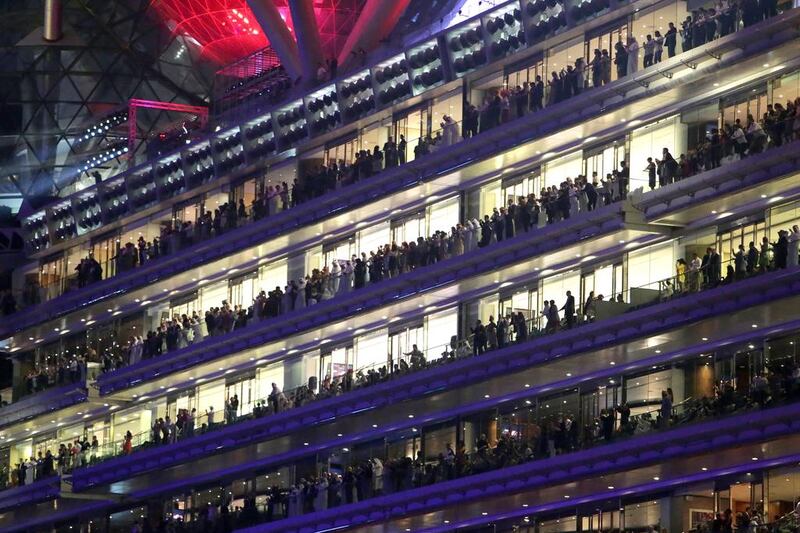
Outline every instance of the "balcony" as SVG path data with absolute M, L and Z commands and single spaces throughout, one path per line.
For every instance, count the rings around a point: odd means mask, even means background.
M 549 255 L 551 259 L 558 258 L 556 251 L 568 244 L 582 241 L 607 250 L 611 241 L 602 237 L 624 229 L 620 205 L 611 205 L 516 237 L 462 256 L 454 257 L 382 282 L 271 320 L 265 320 L 222 336 L 206 338 L 200 343 L 102 375 L 96 380 L 101 394 L 108 394 L 145 381 L 217 359 L 229 354 L 260 346 L 269 342 L 387 305 L 401 302 L 424 293 L 433 291 L 458 280 L 491 273 L 518 263 L 524 259 Z M 634 231 L 619 237 L 627 241 L 641 237 L 645 232 Z
M 800 328 L 800 314 L 781 312 L 793 308 L 800 290 L 800 270 L 768 274 L 649 307 L 572 330 L 567 330 L 495 351 L 449 363 L 264 418 L 251 419 L 168 446 L 140 450 L 134 454 L 73 472 L 72 482 L 76 491 L 160 469 L 162 483 L 172 477 L 177 487 L 193 482 L 182 477 L 205 469 L 202 479 L 218 479 L 223 464 L 227 475 L 244 475 L 256 468 L 266 468 L 291 461 L 317 451 L 375 437 L 389 431 L 408 429 L 417 424 L 451 417 L 502 402 L 581 383 L 589 376 L 619 373 L 630 366 L 643 368 L 722 346 Z M 670 350 L 655 354 L 646 339 L 656 336 L 669 341 Z M 777 319 L 767 324 L 761 319 L 766 311 L 758 305 L 770 305 Z M 331 438 L 331 424 L 335 422 L 346 438 Z M 247 463 L 236 464 L 242 455 L 236 448 L 249 448 Z M 147 477 L 133 485 L 128 483 L 128 490 L 147 488 Z M 429 413 L 428 402 L 435 393 L 439 410 Z M 572 372 L 581 367 L 582 374 L 564 379 L 565 372 Z M 251 447 L 270 440 L 269 450 Z M 171 472 L 165 468 L 187 463 L 184 468 Z M 421 414 L 411 421 L 404 414 L 409 412 Z M 714 340 L 697 344 L 702 334 Z M 376 418 L 381 420 L 381 428 L 371 426 Z M 761 321 L 757 328 L 750 327 L 755 320 Z M 631 345 L 626 353 L 621 342 Z M 730 336 L 731 328 L 741 333 Z M 314 444 L 304 448 L 304 441 Z
M 443 482 L 429 486 L 379 497 L 240 530 L 244 532 L 271 531 L 294 533 L 364 526 L 400 518 L 408 519 L 444 508 L 461 506 L 479 502 L 486 504 L 492 500 L 552 486 L 579 484 L 582 480 L 602 478 L 607 479 L 611 474 L 646 468 L 651 465 L 663 465 L 668 468 L 672 462 L 704 454 L 719 454 L 724 450 L 755 444 L 759 445 L 796 434 L 800 427 L 796 418 L 800 411 L 800 404 L 782 406 L 690 425 L 576 452 Z M 537 504 L 545 504 L 547 500 L 537 500 Z
M 325 213 L 337 212 L 432 178 L 444 172 L 490 156 L 499 151 L 554 132 L 570 124 L 580 122 L 613 109 L 619 109 L 637 100 L 673 89 L 678 77 L 684 83 L 701 79 L 725 66 L 762 51 L 761 46 L 772 47 L 793 36 L 791 25 L 797 14 L 792 10 L 769 22 L 767 27 L 756 26 L 728 36 L 691 51 L 604 87 L 588 91 L 570 100 L 517 120 L 480 136 L 457 144 L 449 149 L 386 172 L 368 182 L 358 184 L 340 192 L 319 197 L 313 207 L 306 205 L 230 233 L 225 240 L 225 245 L 202 243 L 158 263 L 96 284 L 57 298 L 46 306 L 40 306 L 18 313 L 18 317 L 8 329 L 0 332 L 0 336 L 24 329 L 45 320 L 54 318 L 94 303 L 127 293 L 142 285 L 165 279 L 189 268 L 223 257 L 242 247 L 254 245 L 264 241 L 265 236 L 272 237 L 325 217 Z
M 87 400 L 87 388 L 79 382 L 67 385 L 55 387 L 26 396 L 10 404 L 0 408 L 0 428 L 4 427 L 54 411 L 60 410 Z

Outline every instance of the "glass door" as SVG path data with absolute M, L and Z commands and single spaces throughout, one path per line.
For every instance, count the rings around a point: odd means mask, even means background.
M 90 248 L 90 252 L 95 260 L 101 265 L 102 271 L 102 278 L 105 279 L 115 275 L 115 271 L 116 261 L 113 261 L 119 250 L 120 235 L 117 231 L 115 233 L 101 237 L 93 241 Z
M 359 141 L 357 135 L 351 139 L 334 146 L 327 147 L 323 157 L 325 166 L 328 166 L 335 162 L 339 165 L 343 163 L 350 164 L 354 161 L 358 148 Z
M 607 52 L 611 64 L 610 73 L 610 81 L 615 81 L 618 77 L 617 69 L 614 64 L 615 52 L 615 45 L 619 42 L 626 44 L 629 31 L 627 22 L 621 22 L 608 28 L 595 33 L 595 36 L 588 38 L 585 43 L 585 54 L 584 54 L 589 71 L 591 74 L 591 63 L 595 56 L 595 50 L 599 50 L 603 55 L 603 52 Z M 608 75 L 608 67 L 606 67 L 606 80 L 609 80 Z M 589 78 L 591 84 L 592 82 L 592 77 L 590 73 Z
M 404 242 L 416 242 L 417 238 L 425 236 L 426 219 L 424 210 L 410 217 L 391 222 L 391 238 L 393 243 L 400 244 Z
M 616 421 L 615 428 L 618 422 L 614 409 L 620 404 L 620 386 L 618 382 L 617 383 L 604 385 L 593 387 L 581 392 L 581 399 L 580 403 L 581 421 L 584 426 L 591 426 L 595 420 L 599 418 L 604 411 L 610 411 Z
M 541 77 L 542 81 L 546 81 L 545 69 L 543 60 L 539 60 L 534 63 L 521 69 L 510 72 L 506 74 L 504 86 L 513 88 L 518 87 L 523 87 L 525 83 L 531 84 L 535 82 L 537 75 Z
M 236 416 L 240 416 L 248 414 L 252 411 L 256 398 L 256 381 L 254 376 L 239 380 L 233 383 L 226 384 L 225 396 L 226 402 L 234 398 L 235 395 L 238 400 L 238 407 L 236 412 Z
M 723 125 L 732 125 L 738 120 L 743 128 L 747 128 L 748 120 L 748 116 L 751 114 L 756 121 L 760 120 L 766 111 L 767 103 L 767 92 L 766 88 L 756 89 L 756 92 L 729 98 L 723 101 L 721 117 Z
M 335 379 L 344 375 L 348 370 L 353 368 L 354 356 L 353 345 L 349 345 L 336 348 L 327 353 L 323 353 L 320 358 L 322 371 L 321 375 L 327 378 Z
M 403 358 L 408 362 L 409 356 L 404 357 L 405 354 L 411 353 L 415 345 L 420 352 L 425 349 L 423 327 L 420 325 L 407 328 L 389 335 L 389 348 L 392 368 Z
M 725 271 L 725 265 L 731 261 L 737 252 L 740 245 L 744 246 L 746 254 L 751 242 L 758 248 L 760 248 L 761 241 L 767 234 L 766 224 L 764 220 L 760 220 L 733 228 L 718 234 L 717 237 L 717 248 L 721 257 L 723 276 Z
M 584 158 L 583 174 L 591 181 L 595 176 L 598 181 L 614 171 L 621 160 L 627 160 L 625 156 L 625 147 L 624 140 L 620 140 L 604 146 L 591 149 L 584 151 Z
M 405 162 L 414 159 L 414 149 L 419 144 L 419 140 L 430 134 L 430 115 L 427 107 L 421 107 L 399 118 L 395 118 L 392 129 L 393 135 L 393 139 L 398 145 L 405 139 L 406 145 L 405 153 L 400 155 L 401 158 L 405 157 Z
M 527 198 L 529 194 L 536 194 L 539 188 L 539 173 L 538 170 L 532 173 L 513 177 L 503 182 L 502 187 L 503 205 L 508 205 L 509 200 L 512 199 L 517 203 L 518 198 L 523 197 Z
M 254 271 L 229 280 L 229 301 L 232 306 L 240 306 L 246 308 L 252 303 L 255 296 L 255 282 L 258 277 L 258 272 Z

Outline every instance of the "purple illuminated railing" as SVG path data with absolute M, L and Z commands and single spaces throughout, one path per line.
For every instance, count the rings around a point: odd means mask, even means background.
M 570 243 L 622 229 L 623 223 L 618 203 L 515 237 L 479 250 L 445 260 L 317 304 L 273 319 L 268 319 L 224 335 L 207 337 L 202 342 L 101 375 L 97 381 L 102 395 L 154 377 L 161 376 L 249 348 L 254 348 L 275 340 L 337 320 L 383 306 L 457 280 L 503 268 L 527 258 L 543 255 Z
M 167 260 L 105 280 L 17 313 L 15 320 L 0 325 L 0 337 L 5 337 L 36 324 L 134 289 L 219 258 L 241 249 L 263 243 L 267 239 L 327 217 L 331 214 L 362 205 L 378 197 L 401 190 L 411 184 L 429 180 L 463 165 L 490 157 L 500 151 L 510 149 L 522 143 L 551 134 L 569 125 L 594 118 L 599 113 L 609 112 L 628 105 L 637 99 L 650 96 L 671 89 L 669 84 L 654 84 L 643 90 L 648 80 L 659 80 L 672 69 L 684 69 L 686 63 L 713 50 L 720 53 L 737 48 L 739 42 L 758 43 L 765 37 L 769 36 L 763 46 L 752 45 L 746 49 L 747 54 L 756 54 L 766 47 L 774 47 L 778 39 L 789 38 L 781 32 L 793 23 L 799 14 L 791 10 L 764 24 L 749 27 L 660 63 L 657 67 L 643 70 L 607 85 L 587 91 L 566 101 L 552 105 L 450 147 L 381 174 L 375 178 L 320 197 L 299 207 L 230 232 L 224 244 L 207 242 L 191 247 Z M 692 77 L 703 77 L 718 68 L 718 64 L 709 69 L 693 69 L 681 80 L 685 84 Z
M 442 508 L 499 496 L 510 495 L 531 489 L 589 478 L 646 466 L 701 453 L 718 452 L 725 448 L 766 441 L 796 433 L 800 428 L 800 402 L 789 405 L 739 414 L 707 422 L 702 422 L 566 454 L 439 483 L 425 487 L 373 498 L 305 515 L 279 520 L 240 530 L 244 532 L 267 531 L 279 531 L 288 533 L 325 530 L 384 521 L 401 516 L 420 514 Z
M 73 475 L 73 486 L 78 490 L 200 457 L 223 446 L 223 450 L 263 441 L 306 427 L 324 423 L 367 409 L 376 409 L 431 393 L 463 386 L 510 373 L 560 357 L 569 356 L 655 334 L 706 318 L 800 294 L 800 270 L 795 269 L 768 273 L 732 284 L 692 294 L 574 329 L 536 338 L 529 341 L 399 377 L 395 379 L 266 417 L 248 420 L 208 433 L 161 447 L 141 450 L 130 456 L 122 457 L 75 471 Z M 480 408 L 479 404 L 461 406 L 458 410 L 437 413 L 437 419 L 445 419 Z M 263 468 L 290 459 L 281 454 L 261 460 L 258 466 Z M 322 449 L 337 445 L 335 439 L 318 445 Z M 521 397 L 534 393 L 534 388 L 516 394 Z M 244 472 L 253 469 L 255 464 L 240 465 Z M 489 406 L 497 403 L 500 397 L 482 402 Z M 782 330 L 800 327 L 794 323 L 788 323 Z M 762 330 L 757 333 L 762 336 L 778 330 Z M 749 331 L 745 335 L 752 336 L 755 332 Z M 384 426 L 376 435 L 386 431 Z

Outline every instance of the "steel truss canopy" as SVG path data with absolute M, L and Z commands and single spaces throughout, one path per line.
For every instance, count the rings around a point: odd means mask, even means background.
M 293 42 L 297 41 L 296 27 L 302 36 L 300 41 L 318 43 L 323 58 L 337 57 L 368 0 L 153 0 L 151 7 L 153 13 L 164 22 L 173 33 L 185 36 L 199 45 L 202 56 L 222 66 L 238 61 L 270 45 L 278 52 L 284 65 L 290 66 L 290 72 L 297 64 L 297 58 L 286 55 L 296 53 L 298 47 L 286 43 L 287 31 Z M 296 21 L 292 14 L 313 14 L 315 21 Z M 315 28 L 316 35 L 307 35 L 308 28 Z

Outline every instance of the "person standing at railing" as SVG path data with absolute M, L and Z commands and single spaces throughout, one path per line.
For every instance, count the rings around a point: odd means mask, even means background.
M 793 225 L 790 232 L 788 232 L 788 236 L 787 267 L 797 267 L 799 258 L 798 255 L 800 252 L 800 227 L 797 225 Z
M 514 327 L 516 342 L 522 342 L 526 340 L 528 335 L 527 321 L 521 311 L 520 311 L 515 315 L 512 314 L 512 320 Z
M 548 304 L 545 300 L 545 309 L 541 313 L 546 320 L 546 324 L 545 329 L 546 333 L 552 333 L 558 331 L 560 324 L 559 312 L 554 300 L 550 300 Z
M 660 416 L 660 424 L 661 428 L 669 428 L 670 420 L 672 412 L 672 401 L 667 391 L 662 389 L 661 396 L 662 396 L 659 414 Z
M 575 318 L 576 312 L 575 303 L 575 299 L 571 292 L 572 291 L 566 291 L 566 301 L 564 305 L 561 309 L 564 313 L 565 321 L 567 329 L 571 329 L 575 324 Z
M 470 329 L 473 336 L 473 355 L 480 355 L 486 351 L 487 337 L 485 328 L 481 321 L 477 320 L 474 328 Z
M 490 315 L 488 324 L 485 326 L 487 341 L 487 346 L 489 350 L 493 350 L 497 348 L 498 344 L 497 325 L 495 324 L 494 317 Z
M 748 267 L 747 261 L 747 257 L 744 246 L 743 244 L 739 244 L 738 249 L 734 256 L 734 261 L 735 275 L 737 280 L 743 279 L 746 275 Z
M 699 290 L 700 286 L 701 274 L 701 270 L 702 262 L 697 253 L 693 253 L 691 263 L 690 261 L 688 271 L 689 285 L 689 289 L 691 292 L 695 292 Z
M 778 230 L 778 241 L 772 245 L 774 260 L 774 267 L 777 269 L 783 269 L 787 267 L 788 249 L 788 232 L 785 230 Z
M 497 324 L 497 342 L 498 348 L 502 349 L 507 345 L 508 341 L 509 332 L 510 326 L 510 317 L 505 317 L 500 314 Z
M 639 67 L 639 45 L 634 35 L 628 37 L 626 49 L 627 55 L 627 74 L 629 75 L 637 72 Z

